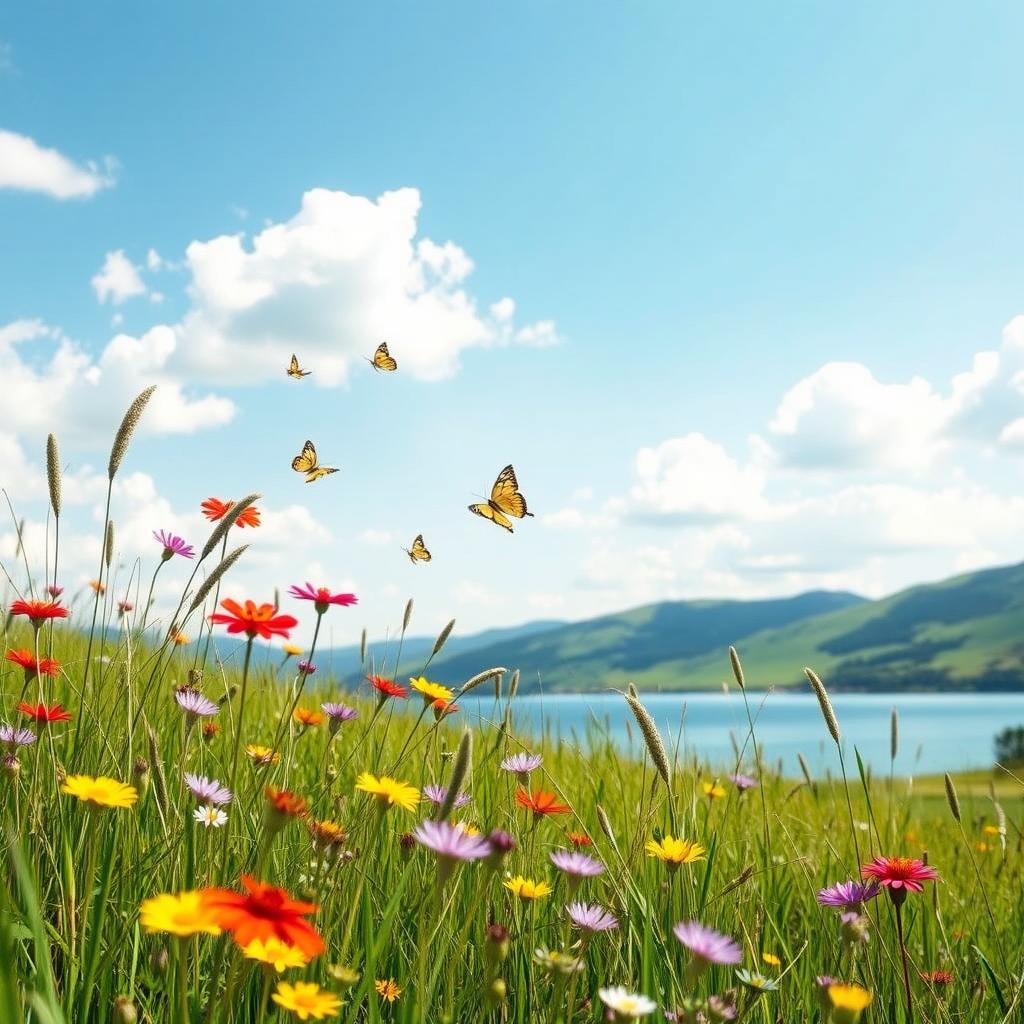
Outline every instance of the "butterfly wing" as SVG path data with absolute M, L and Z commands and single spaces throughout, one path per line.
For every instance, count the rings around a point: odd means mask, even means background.
M 297 472 L 304 473 L 308 473 L 317 468 L 318 462 L 317 452 L 311 440 L 306 440 L 301 453 L 293 459 L 291 464 L 293 469 Z
M 340 471 L 336 467 L 317 466 L 306 472 L 306 483 L 311 483 L 323 477 Z
M 289 366 L 286 372 L 289 376 L 296 377 L 300 376 L 299 364 L 296 355 L 292 354 Z
M 390 356 L 386 342 L 382 342 L 376 349 L 372 362 L 375 368 L 387 372 L 394 372 L 397 368 L 397 363 L 395 359 Z
M 499 510 L 493 507 L 488 503 L 476 503 L 468 506 L 469 510 L 475 514 L 489 520 L 499 526 L 505 529 L 509 532 L 514 532 L 511 521 Z
M 533 515 L 528 512 L 525 497 L 518 491 L 518 482 L 513 468 L 511 464 L 503 469 L 498 476 L 492 488 L 489 505 L 496 510 L 514 518 L 522 518 Z
M 424 545 L 422 534 L 415 538 L 411 549 L 409 553 L 412 560 L 429 562 L 432 557 L 430 552 Z

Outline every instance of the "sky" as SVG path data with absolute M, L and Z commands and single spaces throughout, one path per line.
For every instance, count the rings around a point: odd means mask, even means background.
M 414 632 L 431 633 L 452 617 L 462 633 L 541 618 L 580 619 L 662 599 L 767 597 L 826 587 L 880 596 L 909 585 L 1020 558 L 1024 440 L 1024 176 L 1019 49 L 1024 12 L 1017 4 L 700 5 L 664 4 L 256 4 L 19 5 L 0 14 L 0 475 L 15 512 L 0 525 L 0 561 L 19 587 L 14 521 L 23 518 L 30 569 L 40 574 L 46 558 L 45 438 L 55 432 L 65 472 L 60 577 L 76 594 L 98 571 L 110 439 L 133 396 L 152 383 L 158 388 L 114 486 L 115 589 L 146 586 L 160 552 L 151 531 L 171 529 L 200 546 L 208 533 L 199 502 L 259 492 L 263 519 L 225 592 L 262 601 L 303 580 L 358 593 L 361 604 L 331 619 L 333 643 L 395 630 L 407 597 L 415 600 Z M 467 512 L 509 462 L 534 515 L 508 534 Z M 338 473 L 308 486 L 288 465 L 308 437 Z M 190 569 L 174 561 L 157 579 L 158 608 L 172 606 Z M 377 375 L 364 359 L 387 339 L 400 370 Z M 434 559 L 414 566 L 402 552 L 421 531 Z M 292 351 L 312 373 L 299 383 L 283 373 Z

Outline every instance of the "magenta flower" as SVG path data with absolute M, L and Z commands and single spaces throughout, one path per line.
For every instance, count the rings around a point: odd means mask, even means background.
M 880 888 L 877 882 L 862 882 L 850 880 L 820 890 L 817 894 L 817 901 L 823 906 L 838 908 L 850 911 L 860 911 L 864 902 L 876 897 L 880 893 Z
M 580 930 L 593 933 L 607 931 L 614 929 L 618 926 L 618 919 L 602 906 L 595 904 L 587 904 L 580 902 L 575 902 L 566 906 L 565 910 L 573 925 Z
M 435 784 L 428 784 L 423 787 L 422 792 L 423 796 L 433 803 L 439 805 L 443 804 L 448 795 L 448 788 Z M 464 793 L 459 793 L 455 798 L 453 804 L 453 808 L 457 809 L 467 806 L 471 801 L 471 795 Z
M 503 770 L 516 774 L 524 785 L 528 785 L 528 775 L 542 765 L 543 759 L 541 755 L 522 752 L 505 758 L 501 761 L 500 766 Z
M 300 673 L 305 676 L 311 675 L 316 672 L 316 665 L 307 660 L 302 660 L 298 662 L 298 669 Z
M 503 830 L 495 829 L 486 837 L 490 847 L 490 855 L 493 863 L 499 863 L 508 855 L 516 849 L 516 842 L 513 836 Z
M 690 951 L 693 957 L 692 967 L 694 971 L 698 971 L 711 964 L 727 965 L 739 963 L 742 959 L 742 949 L 732 938 L 706 927 L 695 921 L 680 922 L 674 927 L 673 932 L 678 941 Z
M 184 777 L 185 783 L 197 802 L 209 806 L 222 806 L 230 803 L 233 797 L 231 791 L 218 782 L 207 777 L 185 772 Z
M 36 742 L 37 737 L 33 731 L 27 728 L 20 728 L 4 723 L 0 725 L 0 744 L 5 744 L 13 750 L 21 746 L 28 746 Z
M 289 594 L 296 599 L 306 600 L 314 602 L 316 611 L 320 615 L 324 614 L 331 605 L 347 607 L 358 603 L 358 599 L 355 594 L 349 593 L 332 594 L 328 588 L 324 587 L 314 588 L 308 581 L 303 588 L 293 584 L 289 589 Z
M 183 538 L 164 530 L 153 531 L 153 536 L 163 547 L 162 560 L 167 561 L 175 555 L 188 559 L 194 558 L 194 550 L 192 546 L 187 544 Z
M 575 878 L 594 877 L 603 873 L 606 869 L 601 862 L 583 853 L 559 849 L 554 851 L 550 855 L 550 859 L 554 866 L 569 876 Z
M 217 714 L 219 710 L 218 705 L 194 688 L 185 686 L 175 690 L 175 699 L 181 708 L 190 718 L 209 717 Z
M 739 773 L 727 776 L 740 792 L 757 787 L 759 784 L 755 778 Z
M 413 834 L 418 842 L 432 851 L 442 860 L 452 862 L 465 862 L 485 858 L 491 854 L 491 845 L 487 838 L 479 835 L 470 835 L 461 829 L 446 822 L 428 820 L 415 827 Z
M 60 597 L 64 591 L 63 587 L 54 584 L 47 587 L 47 592 L 51 597 L 55 599 Z
M 922 882 L 938 880 L 939 876 L 937 870 L 918 859 L 877 857 L 871 862 L 862 866 L 861 873 L 864 878 L 873 878 L 888 889 L 891 897 L 895 898 L 895 894 L 901 890 L 917 892 L 923 892 Z

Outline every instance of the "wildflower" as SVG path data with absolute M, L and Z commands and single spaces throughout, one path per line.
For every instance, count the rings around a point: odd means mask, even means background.
M 210 805 L 203 805 L 194 809 L 193 814 L 195 820 L 206 827 L 220 828 L 227 823 L 227 814 L 220 808 Z
M 304 588 L 294 585 L 289 588 L 289 594 L 295 598 L 314 602 L 315 610 L 321 616 L 333 605 L 344 607 L 352 606 L 358 603 L 358 598 L 353 593 L 340 593 L 334 594 L 327 588 L 323 587 L 315 588 L 308 581 Z
M 257 744 L 247 744 L 245 747 L 245 753 L 253 762 L 259 765 L 277 764 L 280 760 L 280 753 L 266 746 Z
M 516 848 L 515 839 L 505 831 L 496 829 L 491 831 L 487 838 L 491 848 L 490 860 L 492 864 L 497 865 Z
M 400 699 L 408 699 L 409 694 L 406 688 L 393 681 L 377 675 L 370 675 L 365 677 L 378 692 L 379 696 L 379 703 L 382 704 L 388 697 L 392 697 Z
M 348 838 L 348 833 L 342 826 L 332 821 L 326 820 L 321 821 L 310 820 L 306 823 L 314 845 L 324 850 L 335 850 L 344 845 Z
M 209 742 L 220 732 L 220 726 L 215 722 L 205 722 L 202 726 L 202 733 L 203 739 Z
M 212 497 L 203 501 L 200 507 L 203 515 L 211 522 L 217 522 L 227 514 L 234 505 L 234 501 L 223 501 Z M 235 520 L 234 525 L 242 529 L 247 526 L 256 527 L 260 526 L 260 511 L 251 505 L 245 508 Z
M 299 949 L 309 958 L 319 955 L 326 949 L 322 938 L 305 918 L 320 908 L 315 904 L 293 900 L 285 890 L 243 874 L 242 884 L 246 892 L 242 893 L 216 888 L 203 890 L 203 896 L 216 923 L 232 934 L 236 942 L 243 948 L 256 939 L 264 940 L 273 937 Z
M 189 559 L 194 558 L 194 550 L 192 546 L 187 544 L 181 537 L 164 530 L 153 531 L 153 536 L 163 547 L 162 560 L 167 561 L 176 555 Z
M 546 973 L 568 975 L 582 971 L 584 967 L 583 960 L 570 954 L 557 951 L 552 951 L 543 946 L 534 950 L 533 959 Z
M 27 717 L 32 718 L 41 724 L 48 724 L 56 722 L 70 721 L 72 717 L 60 704 L 55 704 L 49 707 L 42 703 L 33 705 L 25 702 L 20 702 L 16 709 Z
M 278 983 L 277 987 L 271 998 L 279 1006 L 294 1013 L 302 1022 L 310 1019 L 319 1020 L 337 1015 L 341 1007 L 341 1000 L 334 994 L 322 989 L 314 982 L 297 981 L 294 985 L 282 981 Z
M 302 660 L 298 662 L 298 669 L 300 674 L 307 676 L 314 674 L 316 671 L 316 665 L 307 660 Z
M 113 1005 L 114 1011 L 114 1024 L 137 1024 L 138 1020 L 138 1009 L 129 997 L 125 996 L 118 996 L 114 1001 Z
M 26 682 L 33 680 L 38 674 L 50 677 L 56 677 L 59 671 L 60 664 L 56 659 L 48 658 L 37 659 L 32 651 L 27 649 L 9 649 L 5 656 L 6 660 L 22 667 L 24 671 Z
M 519 781 L 524 787 L 528 785 L 528 775 L 542 765 L 542 756 L 537 754 L 531 754 L 527 752 L 521 752 L 503 759 L 500 764 L 501 769 L 516 775 Z
M 755 778 L 740 773 L 736 773 L 728 776 L 730 780 L 741 793 L 751 788 L 756 788 L 759 784 Z
M 117 602 L 117 608 L 119 617 L 123 617 L 126 614 L 134 610 L 134 605 L 130 602 L 126 600 L 121 600 Z
M 210 806 L 224 806 L 232 801 L 232 792 L 215 780 L 202 776 L 185 772 L 184 779 L 196 802 Z
M 726 789 L 716 782 L 702 782 L 702 789 L 705 795 L 711 800 L 719 799 L 726 796 Z
M 269 784 L 265 789 L 265 796 L 268 802 L 268 812 L 275 825 L 279 827 L 285 823 L 286 819 L 307 816 L 309 809 L 308 801 L 303 797 L 288 790 L 279 789 Z
M 428 784 L 423 787 L 422 794 L 427 800 L 437 805 L 442 805 L 446 800 L 448 793 L 447 787 L 442 786 L 435 784 Z M 459 793 L 455 798 L 452 805 L 453 809 L 459 809 L 468 805 L 471 801 L 471 796 L 466 793 Z
M 34 600 L 16 600 L 10 605 L 9 614 L 13 616 L 24 615 L 30 619 L 34 628 L 38 629 L 43 621 L 58 618 L 67 618 L 68 610 L 55 601 L 46 601 Z
M 383 1000 L 389 1003 L 393 1003 L 398 1000 L 402 993 L 402 989 L 393 978 L 387 979 L 379 979 L 375 981 L 374 986 L 377 993 Z
M 593 841 L 589 836 L 584 833 L 573 831 L 569 831 L 565 834 L 567 839 L 575 848 L 580 848 L 593 845 Z
M 981 841 L 974 843 L 975 850 L 980 853 L 985 853 L 989 852 L 991 848 L 988 843 Z
M 9 747 L 12 751 L 22 746 L 28 746 L 36 742 L 37 737 L 31 729 L 13 726 L 2 722 L 0 726 L 0 743 Z
M 928 985 L 939 988 L 943 988 L 952 984 L 954 980 L 954 976 L 951 972 L 943 970 L 935 970 L 931 971 L 920 972 L 920 977 L 923 982 Z
M 519 787 L 516 792 L 515 797 L 517 804 L 533 812 L 536 819 L 548 815 L 570 813 L 571 807 L 558 801 L 558 797 L 554 794 L 543 790 L 539 790 L 531 792 L 523 787 Z
M 649 856 L 655 857 L 665 863 L 671 872 L 678 869 L 679 865 L 693 863 L 705 859 L 705 848 L 699 844 L 683 839 L 665 835 L 661 840 L 649 840 L 645 845 L 645 850 Z
M 454 826 L 468 836 L 480 836 L 482 831 L 470 822 L 459 821 L 454 823 Z
M 132 786 L 105 776 L 93 777 L 85 775 L 68 775 L 61 788 L 61 792 L 75 797 L 85 803 L 106 808 L 128 808 L 136 803 L 138 796 L 137 790 Z
M 106 590 L 106 585 L 99 580 L 89 580 L 89 586 L 96 594 L 101 595 L 105 594 Z
M 200 934 L 219 935 L 222 929 L 212 915 L 201 891 L 186 891 L 175 894 L 162 894 L 143 901 L 140 906 L 140 922 L 145 931 L 151 933 L 162 932 L 184 937 Z
M 554 866 L 572 879 L 578 879 L 588 877 L 594 877 L 603 873 L 605 868 L 601 862 L 585 854 L 573 851 L 563 850 L 556 850 L 550 853 L 550 859 Z
M 829 986 L 827 991 L 833 1011 L 832 1018 L 837 1024 L 854 1024 L 859 1018 L 862 1011 L 869 1006 L 873 998 L 872 993 L 857 985 L 851 984 L 836 983 Z
M 315 727 L 321 724 L 325 721 L 325 715 L 321 712 L 316 710 L 303 707 L 297 707 L 293 713 L 293 719 L 305 728 Z
M 848 911 L 860 911 L 864 903 L 876 897 L 881 890 L 877 882 L 866 883 L 852 880 L 839 883 L 820 890 L 816 897 L 819 904 L 823 906 L 842 908 Z
M 761 957 L 762 961 L 769 966 L 776 968 L 781 967 L 781 959 L 775 954 L 768 952 L 762 952 Z
M 184 646 L 190 643 L 191 641 L 190 637 L 180 629 L 172 628 L 169 634 L 169 637 L 175 646 Z
M 595 933 L 615 929 L 618 925 L 618 919 L 602 906 L 595 904 L 587 904 L 580 902 L 569 903 L 565 908 L 567 915 L 574 926 L 584 932 Z
M 327 971 L 330 976 L 341 985 L 343 989 L 348 989 L 354 987 L 359 981 L 361 977 L 361 973 L 346 965 L 336 964 L 328 965 Z
M 218 705 L 196 689 L 184 685 L 175 690 L 175 700 L 191 722 L 201 717 L 210 717 L 216 715 L 219 709 Z
M 257 605 L 249 599 L 242 605 L 232 599 L 225 599 L 220 603 L 225 612 L 211 614 L 210 619 L 211 623 L 226 625 L 228 634 L 236 634 L 244 632 L 250 640 L 258 636 L 268 641 L 277 635 L 287 639 L 290 630 L 298 624 L 298 620 L 289 615 L 278 615 L 274 605 L 267 603 Z
M 908 891 L 923 892 L 923 882 L 938 880 L 938 872 L 920 860 L 909 858 L 895 858 L 877 857 L 871 862 L 861 868 L 863 878 L 873 878 L 886 888 L 892 901 L 897 904 L 902 904 L 906 897 Z
M 276 972 L 281 973 L 290 968 L 300 968 L 308 965 L 309 959 L 300 949 L 283 942 L 278 938 L 271 936 L 264 940 L 256 939 L 246 945 L 242 950 L 243 956 L 249 959 L 257 961 L 273 968 Z
M 510 939 L 508 929 L 499 923 L 491 922 L 485 932 L 485 960 L 492 970 L 499 964 L 506 960 L 509 952 Z
M 740 969 L 735 972 L 736 979 L 746 988 L 758 994 L 777 990 L 778 983 L 758 973 L 744 969 Z
M 16 778 L 20 772 L 21 767 L 21 763 L 14 753 L 8 753 L 0 757 L 0 771 L 10 779 Z
M 52 599 L 57 599 L 64 593 L 64 587 L 54 584 L 47 586 L 46 590 Z
M 478 835 L 472 835 L 463 829 L 447 822 L 427 820 L 418 825 L 412 833 L 419 843 L 432 851 L 441 860 L 451 864 L 481 859 L 491 855 L 491 846 L 487 839 Z
M 632 993 L 622 986 L 599 988 L 598 995 L 602 1002 L 614 1016 L 615 1020 L 621 1022 L 648 1016 L 656 1010 L 656 1003 L 645 995 Z
M 296 657 L 300 656 L 304 653 L 304 649 L 300 646 L 285 642 L 287 643 L 282 644 L 282 650 L 286 657 Z
M 438 699 L 431 702 L 430 706 L 433 712 L 435 721 L 439 721 L 443 718 L 460 712 L 461 708 L 453 701 L 447 701 Z
M 359 715 L 357 710 L 344 704 L 335 702 L 327 702 L 320 705 L 322 711 L 327 716 L 329 736 L 334 736 L 344 722 L 355 719 Z
M 394 806 L 398 806 L 407 811 L 413 811 L 420 797 L 419 791 L 415 787 L 387 776 L 378 777 L 368 772 L 363 772 L 357 779 L 355 789 L 368 793 L 376 798 L 382 810 Z
M 546 897 L 553 891 L 551 886 L 543 881 L 535 881 L 519 876 L 514 876 L 503 883 L 504 887 L 525 902 L 531 902 Z
M 428 705 L 438 700 L 447 702 L 452 700 L 454 693 L 451 689 L 436 682 L 432 682 L 422 676 L 410 678 L 410 684 L 411 688 L 421 694 Z
M 1002 834 L 1002 830 L 996 825 L 987 824 L 983 826 L 982 830 L 985 835 L 992 837 L 998 836 Z
M 840 915 L 841 935 L 844 945 L 849 946 L 854 946 L 866 943 L 869 939 L 868 927 L 869 923 L 867 918 L 863 916 L 857 911 L 847 911 Z
M 730 937 L 706 927 L 695 921 L 679 922 L 673 929 L 673 933 L 679 942 L 690 951 L 692 956 L 691 969 L 695 975 L 712 964 L 725 965 L 739 963 L 742 959 L 742 951 L 738 943 Z

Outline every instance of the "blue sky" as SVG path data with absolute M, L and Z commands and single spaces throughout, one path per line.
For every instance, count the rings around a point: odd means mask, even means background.
M 1014 5 L 791 5 L 785 12 L 655 4 L 387 5 L 183 5 L 164 11 L 110 3 L 99 8 L 28 6 L 0 17 L 0 55 L 0 226 L 0 326 L 41 322 L 8 345 L 8 388 L 61 382 L 53 409 L 0 413 L 0 477 L 42 538 L 39 457 L 47 429 L 56 429 L 79 488 L 68 521 L 81 523 L 80 562 L 68 561 L 69 578 L 85 581 L 105 444 L 138 383 L 174 393 L 133 451 L 114 520 L 124 520 L 124 566 L 145 549 L 146 529 L 170 526 L 198 538 L 197 504 L 209 494 L 264 493 L 269 527 L 247 556 L 236 587 L 257 597 L 301 577 L 356 587 L 364 600 L 355 622 L 381 632 L 413 595 L 424 631 L 454 615 L 468 629 L 544 616 L 577 617 L 665 597 L 777 595 L 824 585 L 881 594 L 911 582 L 1017 558 L 1024 338 L 1021 296 L 1024 146 L 1018 130 L 1020 9 Z M 422 239 L 455 246 L 425 294 L 448 312 L 430 325 L 404 315 L 397 329 L 405 353 L 429 335 L 434 355 L 402 359 L 417 370 L 379 378 L 355 357 L 372 352 L 409 267 L 423 271 Z M 464 511 L 510 460 L 537 515 L 508 537 Z M 412 264 L 380 253 L 382 194 L 403 192 Z M 307 435 L 342 473 L 306 488 L 287 465 Z M 315 375 L 299 385 L 264 370 L 262 358 L 296 348 Z M 361 238 L 381 259 L 370 269 L 323 255 L 342 235 Z M 414 569 L 397 549 L 422 529 L 436 560 Z M 110 253 L 123 253 L 122 273 L 102 303 L 93 282 Z M 295 222 L 309 191 L 324 190 L 322 212 Z M 82 358 L 62 376 L 50 357 L 62 345 Z M 220 364 L 204 353 L 211 334 L 231 340 Z M 490 309 L 506 296 L 515 301 L 514 321 Z M 256 235 L 266 254 L 284 237 L 283 252 L 251 260 Z M 255 280 L 272 295 L 265 303 L 244 297 Z M 336 345 L 323 325 L 346 322 Z M 293 288 L 303 271 L 322 283 Z M 368 199 L 356 207 L 331 193 Z

